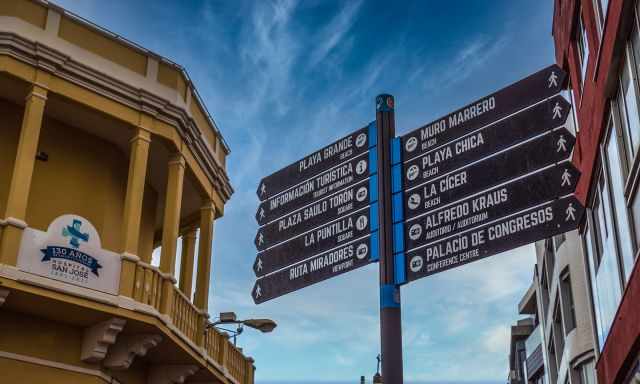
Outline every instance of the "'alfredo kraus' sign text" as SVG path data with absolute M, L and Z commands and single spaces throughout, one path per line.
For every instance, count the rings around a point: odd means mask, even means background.
M 496 254 L 513 248 L 540 240 L 574 229 L 582 216 L 584 209 L 576 199 L 571 196 L 545 204 L 470 230 L 454 235 L 450 237 L 407 252 L 406 256 L 407 264 L 407 280 L 411 281 L 427 276 Z

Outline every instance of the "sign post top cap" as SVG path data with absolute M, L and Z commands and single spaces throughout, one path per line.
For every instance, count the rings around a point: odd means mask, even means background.
M 389 94 L 381 94 L 376 97 L 376 111 L 378 112 L 389 111 L 393 111 L 395 106 L 395 102 L 393 96 Z

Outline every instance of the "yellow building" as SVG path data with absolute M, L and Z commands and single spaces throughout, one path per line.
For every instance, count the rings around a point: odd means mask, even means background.
M 0 383 L 253 383 L 254 364 L 208 324 L 208 303 L 214 220 L 224 214 L 224 205 L 233 192 L 226 173 L 225 159 L 230 151 L 185 71 L 179 66 L 42 0 L 0 0 Z M 179 284 L 175 266 L 178 239 L 182 244 Z M 159 267 L 151 265 L 152 251 L 161 246 Z

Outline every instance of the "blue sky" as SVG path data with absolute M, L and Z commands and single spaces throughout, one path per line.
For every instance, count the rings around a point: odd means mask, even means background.
M 139 1 L 57 0 L 58 4 L 186 67 L 233 151 L 227 163 L 235 192 L 215 230 L 211 312 L 234 311 L 241 317 L 270 317 L 280 324 L 274 333 L 264 335 L 248 330 L 238 339 L 245 352 L 256 359 L 258 383 L 273 380 L 357 380 L 360 375 L 372 376 L 379 347 L 377 265 L 372 265 L 256 307 L 249 296 L 253 283 L 256 189 L 259 179 L 374 119 L 374 96 L 387 91 L 396 97 L 397 134 L 404 133 L 554 62 L 551 28 L 553 1 L 318 1 Z M 534 261 L 533 247 L 526 247 L 406 285 L 402 290 L 405 378 L 409 380 L 477 380 L 504 381 L 507 373 L 508 326 L 517 319 L 517 303 L 531 281 Z

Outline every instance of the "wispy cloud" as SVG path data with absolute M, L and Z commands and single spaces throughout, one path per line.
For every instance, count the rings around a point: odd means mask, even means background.
M 510 328 L 505 325 L 499 325 L 490 329 L 484 333 L 483 338 L 483 343 L 488 352 L 495 353 L 504 353 L 505 357 L 508 353 L 510 333 Z
M 289 109 L 291 100 L 287 96 L 291 89 L 291 70 L 297 58 L 300 47 L 292 32 L 290 23 L 297 4 L 294 0 L 283 0 L 274 2 L 257 2 L 251 17 L 251 23 L 245 26 L 244 39 L 240 48 L 240 55 L 245 65 L 243 69 L 248 76 L 250 92 L 250 101 L 241 107 L 244 114 L 249 114 L 255 113 L 262 107 L 273 105 L 278 114 L 285 114 Z
M 346 2 L 344 6 L 334 17 L 318 34 L 316 38 L 317 44 L 316 48 L 311 53 L 309 61 L 309 66 L 314 67 L 324 60 L 341 42 L 351 28 L 356 19 L 359 10 L 363 2 L 362 0 Z
M 425 88 L 430 89 L 444 88 L 454 86 L 464 81 L 484 66 L 504 49 L 509 41 L 509 37 L 506 35 L 496 38 L 484 35 L 478 36 L 467 42 L 463 46 L 458 48 L 457 53 L 451 61 L 435 69 L 432 67 L 430 73 L 434 73 L 425 80 Z M 413 75 L 414 78 L 423 72 L 423 67 L 416 69 Z

